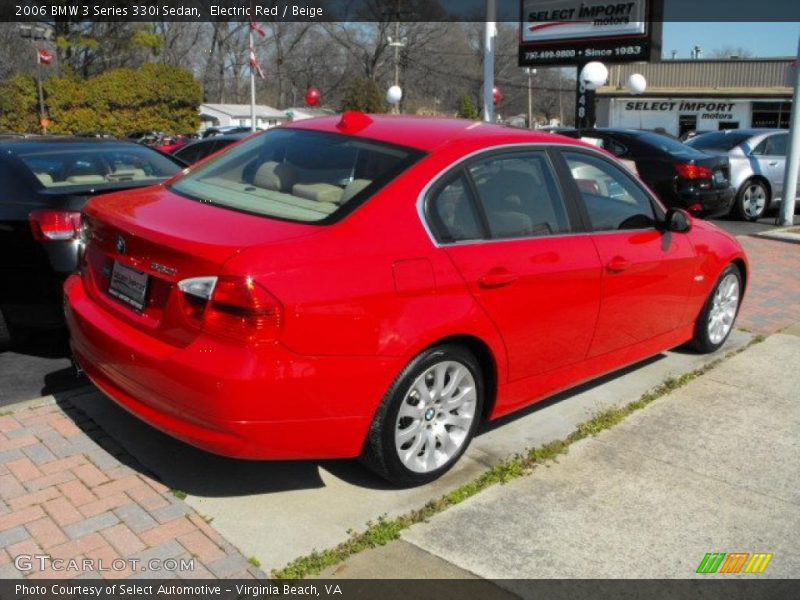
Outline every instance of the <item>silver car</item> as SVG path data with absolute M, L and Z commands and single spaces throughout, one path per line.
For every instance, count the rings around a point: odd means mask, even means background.
M 710 153 L 728 154 L 730 162 L 730 180 L 737 192 L 731 211 L 745 220 L 754 221 L 762 217 L 766 211 L 780 202 L 783 190 L 788 134 L 787 130 L 775 129 L 738 129 L 704 133 L 688 140 L 687 144 L 697 149 Z

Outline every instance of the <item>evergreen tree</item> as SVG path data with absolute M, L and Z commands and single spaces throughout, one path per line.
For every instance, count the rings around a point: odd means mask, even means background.
M 479 118 L 479 112 L 471 96 L 466 92 L 461 95 L 458 101 L 458 108 L 457 117 L 475 120 Z

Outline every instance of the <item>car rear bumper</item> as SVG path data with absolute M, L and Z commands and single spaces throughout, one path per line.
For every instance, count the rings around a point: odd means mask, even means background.
M 200 334 L 184 348 L 166 344 L 110 314 L 87 295 L 81 278 L 73 275 L 65 285 L 65 312 L 75 360 L 97 387 L 123 408 L 165 433 L 209 452 L 238 458 L 265 459 L 349 458 L 359 455 L 371 420 L 396 367 L 376 358 L 352 357 L 306 357 L 293 353 L 279 344 L 253 348 L 232 346 Z M 353 374 L 358 374 L 358 384 L 353 385 Z
M 734 200 L 735 194 L 734 188 L 730 187 L 729 188 L 710 190 L 700 190 L 681 192 L 679 196 L 681 202 L 688 211 L 692 214 L 699 217 L 712 217 L 721 216 L 729 213 Z

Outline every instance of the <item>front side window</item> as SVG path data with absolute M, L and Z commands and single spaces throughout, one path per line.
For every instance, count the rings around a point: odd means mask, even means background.
M 475 184 L 481 206 L 485 215 L 491 237 L 497 239 L 539 236 L 566 233 L 571 229 L 560 191 L 551 172 L 548 160 L 543 152 L 516 152 L 499 154 L 473 164 L 467 169 Z
M 655 226 L 655 216 L 652 204 L 645 192 L 617 167 L 601 159 L 581 153 L 564 152 L 564 156 L 583 200 L 593 229 L 597 231 L 608 231 L 650 228 Z
M 249 139 L 176 181 L 171 187 L 174 191 L 207 203 L 264 216 L 302 222 L 327 222 L 334 221 L 371 196 L 423 155 L 418 151 L 351 136 L 287 128 L 278 128 Z

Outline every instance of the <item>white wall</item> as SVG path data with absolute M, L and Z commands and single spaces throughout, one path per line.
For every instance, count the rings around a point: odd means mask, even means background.
M 718 130 L 720 122 L 738 122 L 738 127 L 743 128 L 750 127 L 752 101 L 743 99 L 673 98 L 629 97 L 631 98 L 601 98 L 597 108 L 598 125 L 605 122 L 607 113 L 608 126 L 613 127 L 644 129 L 664 128 L 667 132 L 677 136 L 679 129 L 679 117 L 685 115 L 696 115 L 698 131 Z

